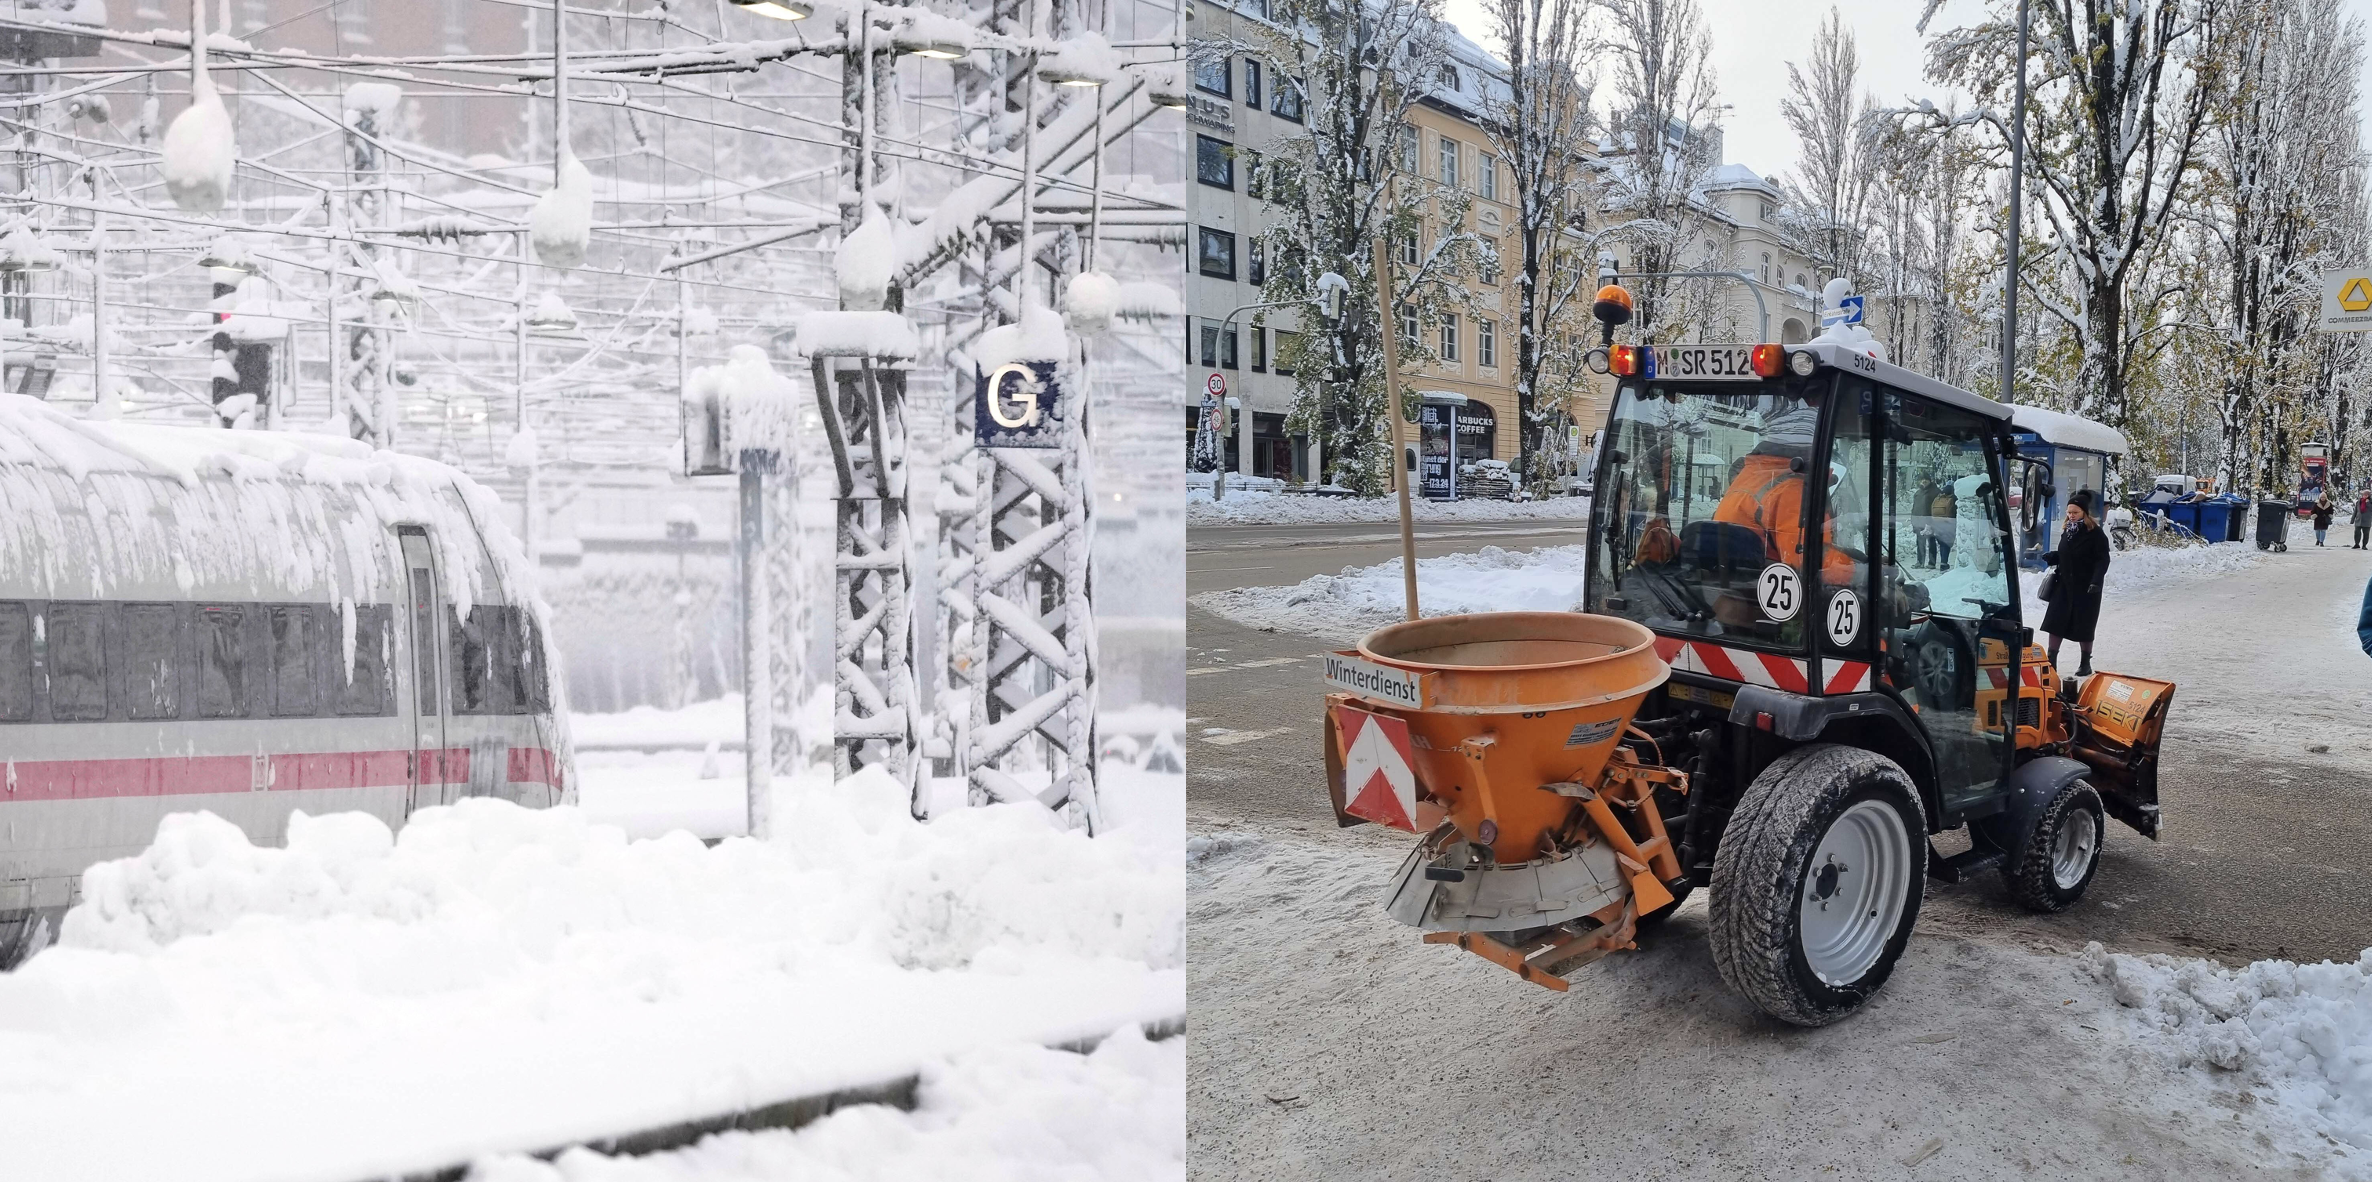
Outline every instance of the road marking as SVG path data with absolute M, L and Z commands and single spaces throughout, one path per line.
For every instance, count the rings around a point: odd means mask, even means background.
M 1298 663 L 1306 659 L 1297 657 L 1278 657 L 1221 666 L 1211 666 L 1189 669 L 1185 674 L 1190 677 L 1232 671 L 1255 669 L 1293 663 Z
M 1212 745 L 1231 746 L 1273 737 L 1291 732 L 1294 728 L 1289 726 L 1269 729 L 1253 731 L 1234 731 L 1214 735 L 1206 734 L 1201 741 Z
M 1189 573 L 1209 573 L 1260 570 L 1275 569 L 1271 565 L 1259 565 L 1257 566 L 1247 566 L 1216 568 L 1190 568 Z

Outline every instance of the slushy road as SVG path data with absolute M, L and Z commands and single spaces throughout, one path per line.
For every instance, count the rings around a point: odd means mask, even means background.
M 1704 945 L 1704 892 L 1640 949 L 1586 968 L 1565 995 L 1538 989 L 1475 957 L 1428 945 L 1381 913 L 1380 890 L 1410 839 L 1373 825 L 1338 831 L 1325 801 L 1320 757 L 1323 641 L 1244 627 L 1188 607 L 1189 795 L 1189 974 L 1198 1034 L 1189 1080 L 1191 1176 L 1199 1180 L 1342 1177 L 1995 1179 L 2354 1178 L 2364 1155 L 2286 1140 L 2239 1077 L 2176 1064 L 2127 1034 L 2107 990 L 2071 952 L 2094 939 L 2117 951 L 2352 961 L 2372 930 L 2372 665 L 2352 629 L 2372 553 L 2304 548 L 2221 577 L 2165 583 L 2107 604 L 2096 663 L 2178 682 L 2161 778 L 2166 838 L 2155 844 L 2112 822 L 2098 879 L 2082 904 L 2059 916 L 2035 916 L 2010 904 L 1992 873 L 1956 886 L 1929 882 L 1917 933 L 1886 990 L 1849 1021 L 1807 1032 L 1762 1017 L 1719 981 Z M 1396 536 L 1371 527 L 1190 530 L 1191 590 L 1282 584 L 1396 556 Z M 1575 531 L 1521 523 L 1428 527 L 1420 553 L 1574 543 Z

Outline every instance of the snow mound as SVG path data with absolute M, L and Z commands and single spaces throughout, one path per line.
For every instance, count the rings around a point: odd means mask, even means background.
M 2265 560 L 2266 555 L 2247 543 L 2228 543 L 2164 549 L 2146 547 L 2114 552 L 2103 585 L 2105 610 L 2114 610 L 2116 599 L 2187 580 L 2219 577 L 2251 568 Z M 2043 605 L 2039 595 L 2043 572 L 2020 571 L 2021 591 L 2028 613 L 2039 622 Z
M 1396 497 L 1360 498 L 1260 492 L 1231 488 L 1224 500 L 1212 501 L 1208 487 L 1189 489 L 1187 496 L 1187 523 L 1192 526 L 1281 524 L 1383 523 L 1399 520 Z M 1531 501 L 1468 500 L 1444 502 L 1418 499 L 1412 502 L 1412 518 L 1418 522 L 1544 519 L 1586 521 L 1590 500 L 1579 497 L 1562 497 Z
M 233 184 L 237 155 L 232 121 L 213 84 L 201 71 L 193 82 L 193 100 L 168 126 L 162 146 L 160 168 L 170 197 L 183 211 L 212 213 L 222 208 Z
M 920 354 L 920 345 L 911 322 L 901 313 L 878 310 L 864 311 L 823 310 L 802 314 L 795 323 L 796 350 L 806 356 L 863 356 L 891 360 L 911 360 Z
M 1062 315 L 1050 308 L 1032 306 L 1023 310 L 1018 323 L 999 326 L 982 333 L 974 348 L 974 360 L 984 370 L 992 371 L 1003 365 L 1019 362 L 1061 362 L 1068 356 L 1068 343 Z
M 2179 1063 L 2238 1073 L 2271 1092 L 2280 1103 L 2258 1110 L 2271 1119 L 2297 1122 L 2309 1136 L 2320 1134 L 2360 1149 L 2372 1149 L 2372 948 L 2351 963 L 2304 964 L 2265 959 L 2234 970 L 2202 959 L 2109 953 L 2094 941 L 2081 953 L 2141 1033 L 2167 1042 Z
M 1134 1180 L 1184 1176 L 1186 1040 L 1178 1037 L 1154 1044 L 1131 1026 L 1112 1034 L 1087 1056 L 1033 1047 L 998 1048 L 955 1057 L 924 1071 L 914 1113 L 872 1104 L 844 1109 L 798 1131 L 728 1132 L 707 1138 L 689 1148 L 636 1158 L 611 1158 L 583 1149 L 570 1150 L 549 1163 L 516 1155 L 479 1162 L 469 1176 L 472 1182 L 718 1182 L 812 1177 L 861 1182 L 932 1178 L 1019 1182 L 1025 1179 Z
M 530 216 L 530 238 L 537 260 L 545 265 L 566 269 L 582 265 L 589 246 L 593 211 L 592 176 L 570 149 L 562 148 L 554 187 L 539 197 Z
M 535 811 L 490 798 L 416 812 L 399 836 L 370 814 L 290 815 L 285 847 L 255 847 L 239 827 L 207 812 L 170 815 L 144 853 L 86 870 L 83 902 L 68 913 L 59 942 L 65 949 L 147 956 L 192 937 L 222 936 L 273 954 L 235 973 L 268 990 L 360 988 L 367 992 L 440 993 L 477 987 L 536 967 L 588 972 L 587 989 L 618 972 L 616 940 L 666 944 L 745 931 L 852 946 L 903 968 L 952 969 L 1035 956 L 1124 959 L 1173 968 L 1183 957 L 1180 901 L 1133 846 L 1055 829 L 1043 810 L 1027 804 L 968 809 L 927 825 L 911 819 L 906 790 L 875 768 L 847 780 L 778 794 L 776 842 L 731 841 L 712 849 L 682 834 L 638 843 L 568 807 Z
M 1398 558 L 1367 568 L 1346 567 L 1341 574 L 1314 576 L 1290 587 L 1250 587 L 1203 593 L 1190 599 L 1195 605 L 1247 626 L 1313 636 L 1336 642 L 1354 642 L 1375 629 L 1401 619 L 1405 612 L 1402 564 Z M 1418 561 L 1419 608 L 1425 617 L 1491 611 L 1572 611 L 1580 607 L 1586 546 L 1576 545 L 1512 551 L 1495 546 Z

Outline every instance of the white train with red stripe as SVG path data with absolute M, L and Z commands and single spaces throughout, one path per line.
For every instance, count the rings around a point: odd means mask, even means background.
M 572 799 L 560 682 L 526 564 L 491 494 L 448 466 L 327 436 L 80 421 L 34 399 L 0 394 L 0 965 L 42 945 L 77 894 L 84 867 L 142 850 L 165 814 L 204 808 L 238 824 L 259 844 L 281 841 L 289 812 L 367 811 L 398 827 L 413 811 L 477 795 L 540 807 Z

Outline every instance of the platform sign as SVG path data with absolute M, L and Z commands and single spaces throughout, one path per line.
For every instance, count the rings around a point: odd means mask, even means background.
M 1410 734 L 1407 721 L 1345 705 L 1335 706 L 1343 756 L 1344 813 L 1406 831 L 1417 832 L 1417 787 Z
M 1056 379 L 1057 362 L 1010 362 L 989 373 L 976 373 L 976 444 L 982 447 L 1055 449 L 1062 446 L 1061 389 Z
M 2372 268 L 2359 268 L 2325 271 L 2323 277 L 2321 315 L 2317 327 L 2323 332 L 2355 332 L 2372 331 Z

